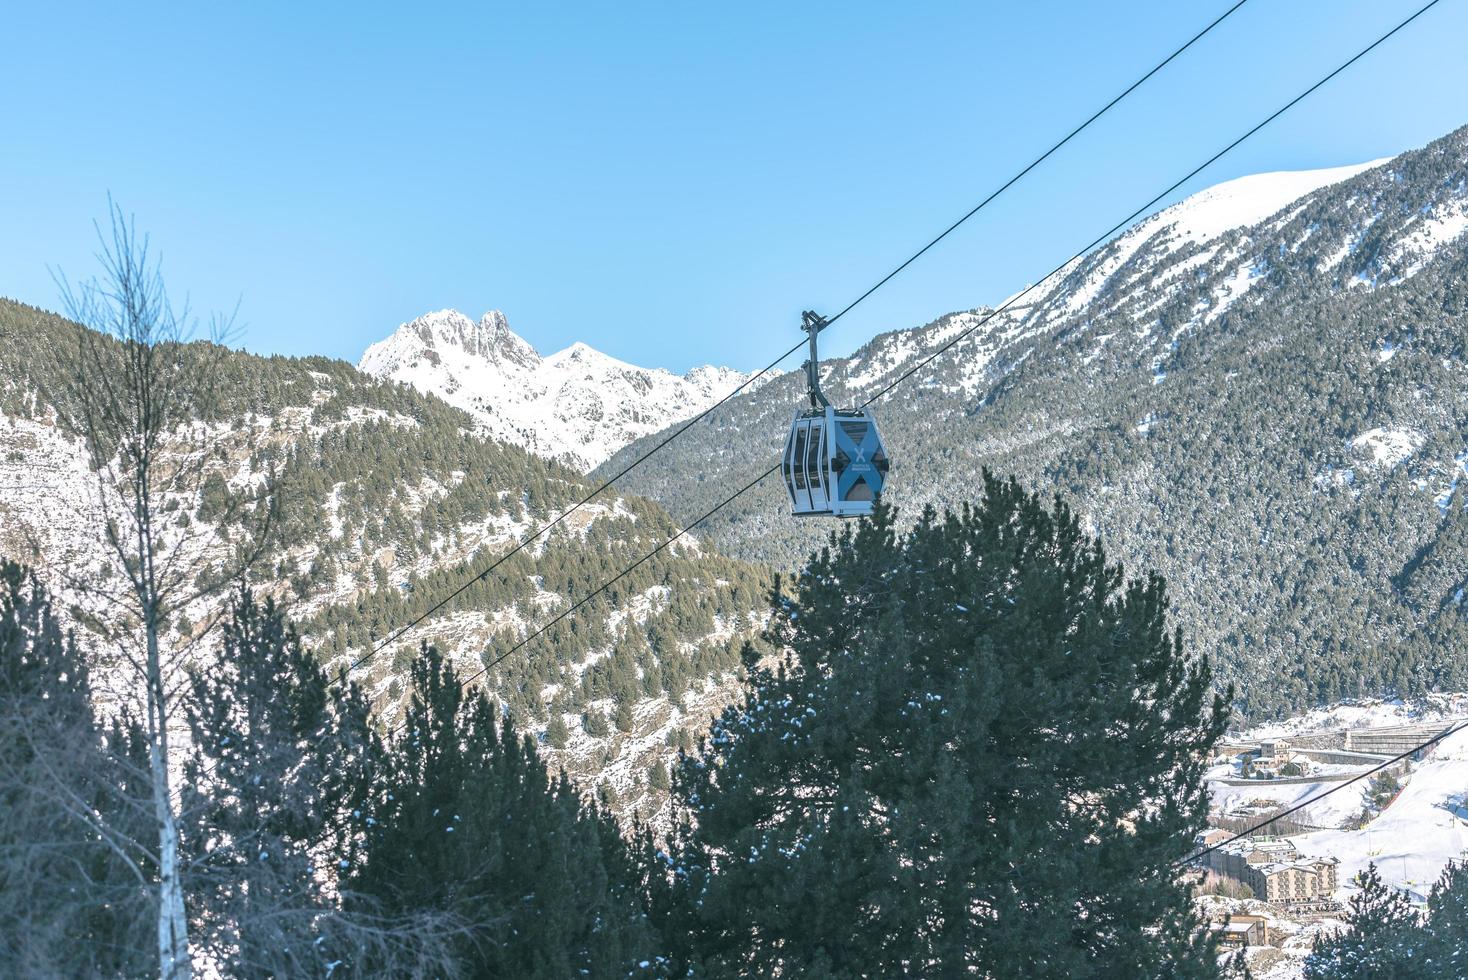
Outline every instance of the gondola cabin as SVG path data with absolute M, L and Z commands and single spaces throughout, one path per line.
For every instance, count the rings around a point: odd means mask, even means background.
M 827 405 L 798 413 L 792 423 L 782 462 L 782 471 L 794 516 L 860 517 L 871 513 L 876 495 L 881 491 L 888 468 L 888 460 L 874 417 L 862 410 L 841 410 Z

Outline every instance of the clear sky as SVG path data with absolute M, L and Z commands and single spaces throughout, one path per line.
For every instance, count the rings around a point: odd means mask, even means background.
M 681 371 L 704 361 L 756 368 L 795 339 L 801 309 L 835 311 L 1228 5 L 1228 0 L 1096 2 L 566 3 L 54 3 L 7 4 L 0 75 L 0 294 L 56 309 L 50 266 L 74 277 L 94 270 L 92 220 L 103 215 L 108 191 L 151 232 L 171 288 L 204 310 L 239 307 L 243 346 L 255 351 L 357 358 L 367 344 L 429 309 L 505 310 L 513 327 L 546 354 L 579 339 L 620 358 Z M 836 327 L 824 338 L 832 352 L 847 352 L 873 333 L 1001 299 L 1040 275 L 1420 4 L 1418 0 L 1252 0 L 1219 30 Z M 1192 189 L 1246 173 L 1354 163 L 1412 148 L 1468 122 L 1468 0 L 1449 0 L 1199 179 Z

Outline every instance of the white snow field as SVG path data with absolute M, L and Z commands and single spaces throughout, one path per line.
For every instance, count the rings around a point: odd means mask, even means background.
M 1372 862 L 1386 883 L 1401 890 L 1415 903 L 1422 903 L 1448 862 L 1468 860 L 1468 732 L 1467 728 L 1444 739 L 1422 760 L 1412 764 L 1399 796 L 1361 830 L 1323 830 L 1289 837 L 1302 855 L 1335 857 L 1339 860 L 1337 900 L 1346 902 L 1357 890 L 1352 880 Z M 1373 728 L 1457 719 L 1460 725 L 1468 714 L 1468 694 L 1432 695 L 1405 705 L 1402 701 L 1375 701 L 1337 705 L 1240 734 L 1239 741 L 1354 728 Z M 1205 911 L 1261 914 L 1270 920 L 1271 946 L 1249 949 L 1247 962 L 1258 980 L 1299 980 L 1315 937 L 1346 927 L 1335 919 L 1301 923 L 1264 902 L 1211 897 L 1199 900 Z M 1287 805 L 1313 798 L 1337 783 L 1274 784 L 1263 781 L 1244 787 L 1223 785 L 1215 780 L 1234 770 L 1223 764 L 1208 771 L 1214 804 L 1227 807 L 1259 801 Z M 1361 811 L 1365 794 L 1364 779 L 1309 807 L 1307 821 L 1322 826 L 1338 824 Z
M 1468 730 L 1463 730 L 1438 743 L 1421 762 L 1412 763 L 1399 798 L 1360 831 L 1324 830 L 1291 838 L 1303 854 L 1339 857 L 1342 900 L 1355 891 L 1349 881 L 1374 858 L 1384 879 L 1422 898 L 1448 862 L 1468 856 Z M 1349 729 L 1377 728 L 1442 721 L 1462 723 L 1468 716 L 1468 694 L 1433 694 L 1411 702 L 1377 700 L 1331 706 L 1229 737 L 1241 741 Z M 1205 774 L 1214 806 L 1224 812 L 1263 812 L 1316 799 L 1339 783 L 1326 781 L 1303 783 L 1252 781 L 1247 785 L 1228 785 L 1218 780 L 1237 773 L 1237 765 L 1218 765 Z M 1362 779 L 1306 806 L 1295 818 L 1318 827 L 1336 828 L 1363 809 L 1369 779 Z M 1321 774 L 1355 771 L 1360 767 L 1321 765 L 1312 770 Z
M 1244 176 L 1212 186 L 1159 213 L 1136 230 L 1149 233 L 1157 228 L 1171 224 L 1182 241 L 1206 242 L 1232 229 L 1255 224 L 1278 212 L 1294 201 L 1316 190 L 1342 181 L 1390 161 L 1388 157 L 1359 164 L 1311 170 L 1269 172 Z
M 1339 783 L 1331 782 L 1289 783 L 1254 782 L 1247 786 L 1232 786 L 1216 781 L 1219 777 L 1230 775 L 1229 767 L 1214 767 L 1207 776 L 1213 806 L 1227 814 L 1251 814 L 1261 817 L 1274 810 L 1299 804 L 1317 797 Z M 1335 792 L 1293 816 L 1302 822 L 1321 827 L 1338 826 L 1362 809 L 1365 796 L 1367 779 Z
M 1413 766 L 1400 795 L 1372 821 L 1359 831 L 1327 830 L 1292 838 L 1302 853 L 1339 858 L 1340 899 L 1344 900 L 1356 890 L 1350 882 L 1373 861 L 1385 882 L 1404 891 L 1416 902 L 1424 902 L 1430 889 L 1448 863 L 1468 857 L 1468 749 L 1468 728 L 1446 738 L 1424 761 Z

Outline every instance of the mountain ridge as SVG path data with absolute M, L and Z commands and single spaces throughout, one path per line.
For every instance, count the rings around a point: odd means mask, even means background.
M 389 336 L 369 346 L 358 363 L 359 369 L 372 376 L 406 383 L 470 413 L 492 436 L 586 473 L 626 443 L 697 414 L 747 380 L 748 376 L 732 369 L 707 365 L 694 368 L 680 376 L 663 369 L 647 369 L 613 358 L 580 341 L 544 357 L 511 330 L 502 311 L 488 311 L 477 323 L 456 310 L 439 310 L 402 325 Z

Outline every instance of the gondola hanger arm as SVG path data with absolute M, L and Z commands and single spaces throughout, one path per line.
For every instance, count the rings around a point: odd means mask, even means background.
M 819 376 L 819 364 L 817 348 L 817 334 L 827 326 L 829 321 L 824 317 L 812 311 L 803 311 L 801 329 L 807 333 L 809 345 L 809 357 L 805 363 L 809 400 L 814 409 L 824 409 L 830 406 L 820 387 Z

